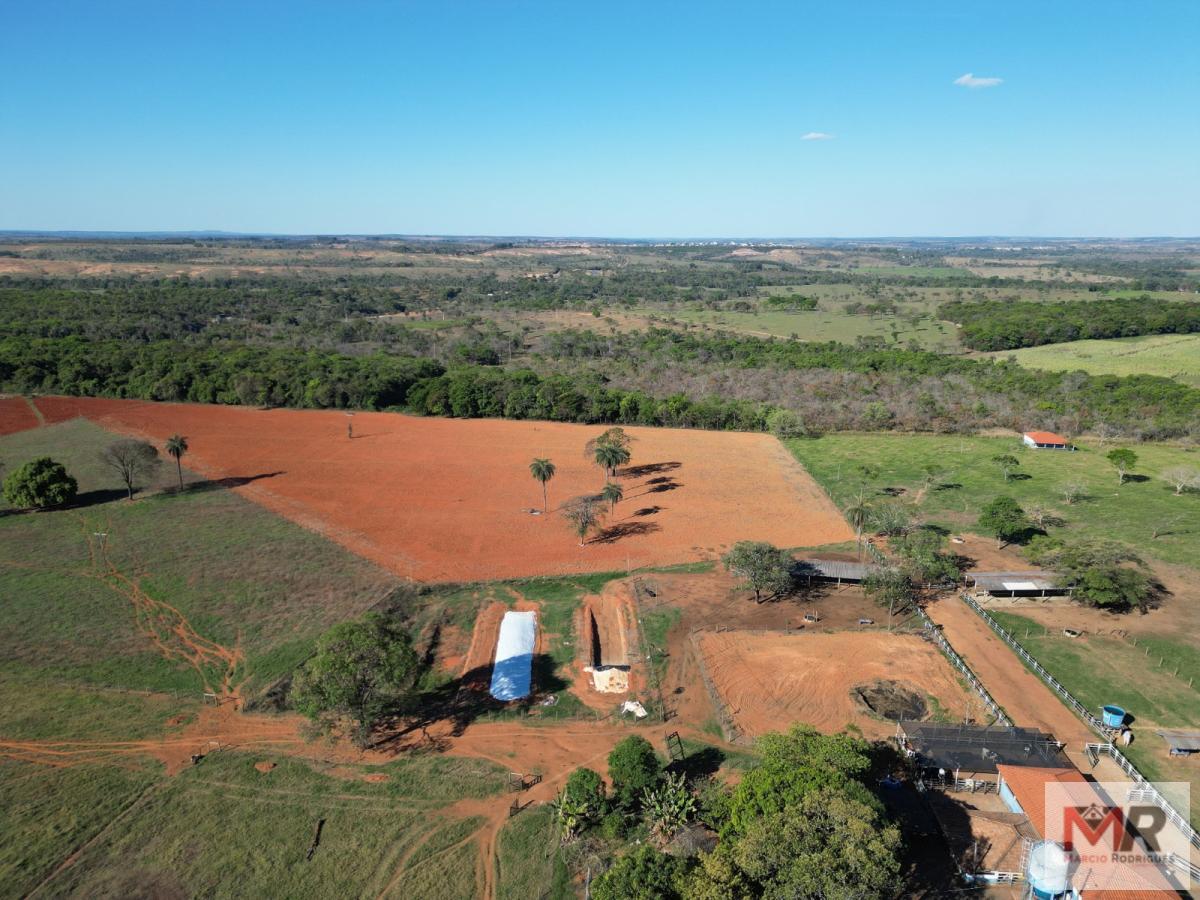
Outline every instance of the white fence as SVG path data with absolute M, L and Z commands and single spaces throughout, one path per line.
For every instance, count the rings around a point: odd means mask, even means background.
M 1193 846 L 1200 848 L 1200 836 L 1187 819 L 1174 808 L 1170 803 L 1108 739 L 1115 731 L 1097 718 L 1020 645 L 1012 635 L 1005 629 L 969 595 L 961 594 L 963 601 L 976 612 L 993 631 L 1013 649 L 1046 684 L 1050 687 L 1095 731 L 1107 741 L 1085 744 L 1085 753 L 1094 766 L 1100 754 L 1108 755 L 1137 785 L 1131 793 L 1131 799 L 1152 803 L 1162 809 L 1168 819 L 1189 841 Z
M 966 681 L 980 696 L 995 719 L 995 725 L 1012 726 L 1011 722 L 977 677 L 952 647 L 937 626 L 921 608 L 917 606 L 916 611 L 924 623 L 925 631 L 934 641 L 953 665 L 960 671 Z

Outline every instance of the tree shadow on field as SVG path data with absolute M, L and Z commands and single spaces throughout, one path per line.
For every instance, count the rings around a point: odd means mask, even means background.
M 666 472 L 672 471 L 681 467 L 682 463 L 675 461 L 669 462 L 653 463 L 634 466 L 629 466 L 620 470 L 617 474 L 635 478 L 643 477 L 649 475 L 656 475 Z
M 645 535 L 662 530 L 660 526 L 655 523 L 647 522 L 621 522 L 603 529 L 594 537 L 586 543 L 591 544 L 612 544 L 623 538 Z
M 496 700 L 489 692 L 493 668 L 491 664 L 474 668 L 460 676 L 421 692 L 410 707 L 380 728 L 381 735 L 371 744 L 371 749 L 392 752 L 411 750 L 429 750 L 440 752 L 450 748 L 447 738 L 429 734 L 428 728 L 441 723 L 450 723 L 449 737 L 460 737 L 469 726 L 483 715 L 504 711 L 528 710 L 538 706 L 547 695 L 560 693 L 571 685 L 556 673 L 557 662 L 548 654 L 535 654 L 531 661 L 532 687 L 530 696 L 509 702 Z
M 79 493 L 70 504 L 66 504 L 64 508 L 78 509 L 111 502 L 127 498 L 127 491 L 123 489 L 98 489 Z
M 286 473 L 282 471 L 275 471 L 248 476 L 229 476 L 217 479 L 212 479 L 200 481 L 188 486 L 186 491 L 197 492 L 241 487 L 256 481 L 275 477 Z
M 654 515 L 663 510 L 663 507 L 656 505 L 654 506 L 641 508 L 635 511 L 632 515 L 636 517 L 645 517 Z

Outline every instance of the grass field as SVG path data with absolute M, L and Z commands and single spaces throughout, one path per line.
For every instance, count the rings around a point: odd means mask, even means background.
M 641 307 L 633 312 L 648 318 L 698 325 L 762 336 L 793 337 L 812 342 L 837 341 L 852 344 L 860 337 L 881 338 L 889 344 L 904 346 L 915 343 L 922 348 L 956 352 L 961 350 L 953 326 L 925 314 L 893 316 L 876 316 L 849 314 L 839 310 L 742 312 L 692 309 L 659 310 Z
M 1157 444 L 1137 445 L 1139 463 L 1136 471 L 1149 479 L 1118 487 L 1116 474 L 1104 457 L 1108 448 L 1086 447 L 1074 453 L 1023 449 L 1017 438 L 990 437 L 863 434 L 836 434 L 819 438 L 787 441 L 789 448 L 843 510 L 863 490 L 875 503 L 886 500 L 885 489 L 903 488 L 902 499 L 919 517 L 954 530 L 974 530 L 980 508 L 996 496 L 1008 495 L 1025 505 L 1041 503 L 1055 510 L 1067 524 L 1051 532 L 1122 541 L 1150 557 L 1195 567 L 1200 549 L 1200 494 L 1177 495 L 1158 475 L 1165 469 L 1176 466 L 1200 467 L 1200 453 Z M 992 457 L 1011 453 L 1020 460 L 1019 476 L 1006 483 Z M 1071 506 L 1064 502 L 1059 492 L 1063 483 L 1078 482 L 1085 487 L 1087 497 Z M 930 490 L 921 491 L 924 466 L 937 465 L 943 470 Z M 876 470 L 864 478 L 858 466 L 867 463 Z
M 1013 357 L 1022 365 L 1030 368 L 1066 371 L 1082 370 L 1091 374 L 1124 375 L 1143 374 L 1167 377 L 1195 386 L 1200 386 L 1200 334 L 1181 335 L 1155 335 L 1107 340 L 1085 340 L 1059 344 L 1052 344 L 993 354 L 1001 358 Z
M 130 502 L 122 499 L 115 476 L 98 463 L 98 453 L 114 437 L 82 419 L 0 438 L 0 457 L 11 463 L 47 453 L 65 464 L 78 479 L 84 504 L 81 508 L 30 514 L 0 515 L 0 595 L 5 596 L 2 664 L 13 672 L 34 672 L 40 685 L 58 682 L 149 691 L 186 693 L 198 698 L 206 673 L 154 650 L 130 593 L 132 583 L 152 602 L 168 604 L 199 636 L 242 651 L 245 659 L 237 674 L 251 694 L 291 671 L 309 652 L 315 637 L 335 622 L 359 614 L 397 585 L 395 578 L 324 539 L 270 513 L 227 490 L 194 487 L 182 495 L 156 492 Z M 127 582 L 108 577 L 93 555 L 102 551 Z
M 1164 751 L 1164 741 L 1153 732 L 1155 728 L 1200 728 L 1200 685 L 1193 682 L 1200 674 L 1200 649 L 1168 636 L 1137 635 L 1133 641 L 1112 636 L 1087 634 L 1079 638 L 1067 638 L 1020 614 L 991 611 L 992 615 L 1082 703 L 1093 711 L 1106 704 L 1115 704 L 1129 711 L 1137 739 L 1124 751 L 1146 776 L 1154 780 L 1191 782 L 1193 798 L 1200 795 L 1200 771 L 1194 760 L 1172 759 Z M 1193 822 L 1200 821 L 1200 811 L 1193 806 Z
M 323 774 L 303 763 L 283 759 L 267 774 L 254 769 L 255 756 L 233 752 L 216 754 L 173 779 L 157 781 L 147 789 L 138 781 L 123 786 L 125 797 L 143 787 L 138 803 L 108 819 L 109 827 L 48 885 L 54 896 L 247 896 L 344 897 L 369 892 L 371 896 L 469 898 L 476 895 L 473 836 L 482 824 L 482 819 L 450 817 L 436 812 L 458 799 L 490 796 L 503 790 L 503 772 L 485 762 L 419 757 L 374 769 L 392 780 L 379 784 L 362 782 L 355 771 L 340 771 L 341 777 Z M 48 803 L 63 811 L 81 809 L 94 819 L 87 803 L 96 791 L 83 779 L 63 785 L 77 792 L 56 794 Z M 304 860 L 319 821 L 323 821 L 320 843 L 311 860 Z M 36 877 L 29 869 L 26 884 L 5 883 L 15 897 Z

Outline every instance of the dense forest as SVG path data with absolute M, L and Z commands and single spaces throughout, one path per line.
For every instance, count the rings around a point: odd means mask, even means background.
M 1145 440 L 1200 436 L 1200 390 L 1153 376 L 1105 376 L 1041 371 L 927 349 L 879 331 L 852 344 L 697 328 L 670 315 L 675 308 L 790 312 L 827 318 L 878 316 L 881 323 L 928 317 L 931 290 L 970 348 L 996 350 L 1089 337 L 1200 330 L 1200 303 L 1106 294 L 1113 282 L 1069 281 L 1071 271 L 1101 270 L 1167 278 L 1190 272 L 1184 257 L 1144 259 L 1124 250 L 1109 256 L 1091 249 L 1030 250 L 1029 275 L 984 276 L 946 256 L 954 247 L 746 248 L 712 245 L 598 245 L 590 247 L 457 241 L 151 242 L 16 245 L 12 259 L 103 262 L 103 269 L 73 269 L 57 276 L 29 270 L 0 277 L 0 390 L 277 406 L 408 410 L 429 415 L 486 416 L 753 430 L 768 428 L 775 410 L 787 410 L 792 429 L 807 433 L 843 430 L 954 432 L 1041 427 L 1073 434 L 1097 429 Z M 146 261 L 219 266 L 191 274 L 155 275 L 136 269 Z M 1007 263 L 1011 254 L 982 248 L 979 256 Z M 649 320 L 625 315 L 634 308 L 665 313 Z
M 403 409 L 430 415 L 484 416 L 746 430 L 766 429 L 773 408 L 789 409 L 799 416 L 798 430 L 812 432 L 843 428 L 960 432 L 991 425 L 1019 428 L 1037 424 L 1073 433 L 1101 426 L 1141 438 L 1179 437 L 1199 431 L 1200 391 L 1166 379 L 1147 376 L 1106 377 L 1027 370 L 1011 363 L 975 361 L 918 351 L 861 350 L 837 344 L 818 345 L 731 336 L 697 337 L 663 329 L 604 337 L 590 332 L 554 332 L 545 337 L 530 366 L 444 365 L 435 360 L 378 353 L 356 357 L 328 351 L 259 347 L 224 342 L 201 346 L 174 341 L 149 342 L 89 341 L 74 337 L 0 340 L 0 390 L 323 408 Z
M 961 326 L 960 339 L 973 350 L 998 351 L 1077 340 L 1128 337 L 1153 334 L 1200 332 L 1200 302 L 1171 301 L 1143 295 L 1137 297 L 1096 299 L 1088 302 L 1045 302 L 1011 301 L 954 302 L 942 305 L 940 316 Z

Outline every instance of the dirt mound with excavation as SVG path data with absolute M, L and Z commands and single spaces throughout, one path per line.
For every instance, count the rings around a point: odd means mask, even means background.
M 788 634 L 744 631 L 694 633 L 692 641 L 722 720 L 743 740 L 771 731 L 783 730 L 795 723 L 805 723 L 829 734 L 855 726 L 868 738 L 886 738 L 894 733 L 894 726 L 862 704 L 858 697 L 859 687 L 898 682 L 921 695 L 922 702 L 931 706 L 934 699 L 940 709 L 959 720 L 967 713 L 969 698 L 949 664 L 933 646 L 916 635 L 878 631 Z M 879 692 L 869 690 L 871 697 L 880 698 Z
M 582 548 L 557 509 L 566 500 L 599 491 L 605 480 L 583 448 L 603 427 L 522 421 L 419 418 L 389 413 L 292 410 L 80 398 L 46 398 L 33 401 L 50 424 L 82 415 L 111 431 L 161 442 L 176 432 L 189 437 L 185 466 L 403 576 L 430 582 L 483 580 L 640 567 L 714 558 L 738 540 L 767 540 L 779 546 L 808 546 L 848 540 L 854 535 L 838 511 L 803 468 L 770 435 L 631 427 L 633 463 L 617 472 L 625 497 Z M 541 486 L 528 473 L 530 459 L 550 457 L 558 469 L 549 486 L 549 510 L 543 515 Z M 15 404 L 8 404 L 6 416 L 26 416 Z
M 870 683 L 856 686 L 851 691 L 852 698 L 861 705 L 870 713 L 892 721 L 917 721 L 925 719 L 929 714 L 929 707 L 921 692 L 913 686 L 892 680 L 879 679 Z

